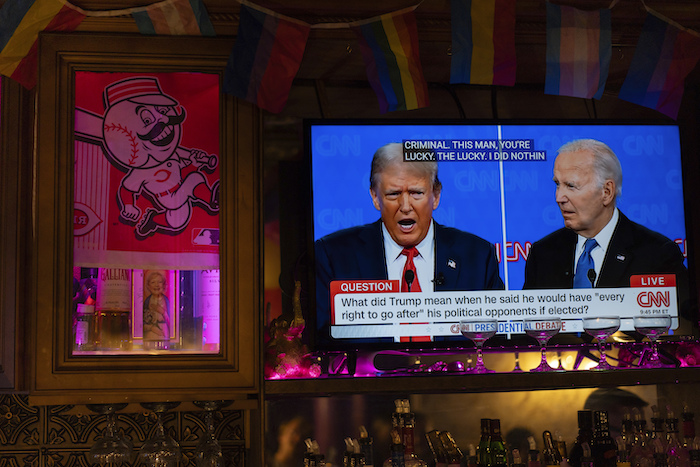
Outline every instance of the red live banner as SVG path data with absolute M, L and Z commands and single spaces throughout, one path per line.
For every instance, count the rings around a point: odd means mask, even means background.
M 632 275 L 630 278 L 630 287 L 676 287 L 676 278 L 675 274 L 655 274 L 653 275 Z

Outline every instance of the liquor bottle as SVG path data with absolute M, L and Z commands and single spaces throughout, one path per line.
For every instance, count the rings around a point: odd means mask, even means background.
M 439 438 L 443 447 L 443 449 L 446 454 L 446 463 L 447 467 L 460 467 L 462 462 L 463 454 L 449 431 L 441 431 L 439 434 Z
M 615 439 L 618 447 L 617 456 L 617 460 L 616 467 L 632 467 L 629 458 L 629 451 L 626 442 L 622 436 L 619 436 Z
M 659 448 L 663 453 L 665 451 L 665 447 L 664 420 L 661 416 L 658 408 L 655 404 L 652 407 L 652 418 L 651 416 L 652 432 L 649 441 L 650 444 L 654 450 L 655 453 L 659 451 Z
M 582 455 L 580 461 L 582 467 L 594 467 L 594 463 L 590 446 L 587 442 L 583 442 L 581 446 L 582 450 Z
M 74 319 L 73 334 L 74 350 L 79 351 L 85 351 L 94 350 L 95 344 L 94 340 L 95 322 L 95 307 L 97 292 L 97 268 L 80 268 L 81 272 L 81 278 L 79 281 L 78 291 L 74 299 L 76 305 Z
M 427 466 L 427 463 L 418 457 L 415 453 L 415 440 L 414 436 L 415 426 L 415 414 L 410 411 L 410 401 L 404 398 L 401 402 L 401 416 L 403 429 L 401 433 L 405 450 L 405 462 L 407 467 L 420 467 Z
M 374 467 L 374 459 L 373 440 L 364 426 L 360 426 L 359 430 L 360 432 L 360 437 L 359 441 L 360 449 L 364 456 L 365 460 L 365 465 L 368 467 Z
M 478 467 L 478 460 L 476 448 L 473 444 L 469 443 L 467 448 L 466 459 L 463 463 L 465 467 Z
M 653 450 L 649 442 L 646 427 L 646 421 L 637 408 L 633 408 L 633 420 L 635 432 L 634 441 L 633 445 L 630 451 L 630 460 L 633 467 L 653 467 Z
M 542 454 L 544 465 L 548 467 L 559 467 L 562 461 L 561 455 L 555 444 L 553 437 L 550 431 L 546 430 L 543 433 L 543 438 L 544 446 Z
M 512 467 L 526 467 L 526 465 L 523 460 L 521 455 L 519 449 L 516 448 L 512 450 Z
M 480 424 L 481 435 L 480 440 L 477 446 L 477 451 L 478 467 L 491 467 L 490 442 L 490 419 L 481 419 Z
M 436 430 L 432 430 L 426 433 L 426 439 L 427 443 L 432 455 L 433 459 L 432 465 L 435 467 L 446 467 L 447 463 L 446 453 L 444 449 L 443 445 L 440 439 L 440 431 Z
M 615 441 L 610 435 L 608 417 L 607 411 L 594 411 L 594 428 L 591 446 L 592 456 L 596 467 L 615 467 L 617 456 L 617 445 Z
M 568 455 L 566 443 L 560 431 L 555 429 L 555 446 L 558 450 L 563 460 L 566 460 L 568 463 Z
M 634 423 L 631 414 L 629 410 L 625 409 L 623 414 L 623 418 L 621 424 L 621 437 L 624 444 L 627 452 L 631 452 L 631 450 L 636 438 Z
M 392 428 L 391 435 L 392 443 L 390 447 L 390 457 L 384 462 L 383 467 L 406 467 L 405 458 L 405 447 L 402 441 L 402 437 L 398 430 Z
M 540 453 L 537 448 L 535 438 L 532 436 L 528 436 L 528 443 L 529 447 L 528 456 L 528 467 L 541 467 L 540 457 Z
M 694 413 L 690 411 L 690 409 L 687 403 L 684 403 L 684 406 L 682 414 L 683 438 L 683 444 L 685 448 L 689 450 L 692 449 L 693 441 L 695 437 L 695 432 Z
M 132 270 L 119 268 L 99 268 L 97 286 L 95 322 L 95 348 L 102 350 L 129 350 L 132 342 L 131 333 L 132 305 Z
M 494 467 L 507 467 L 507 451 L 506 446 L 502 438 L 499 419 L 492 419 L 490 422 L 490 449 L 491 465 Z
M 353 451 L 351 465 L 354 465 L 356 467 L 366 467 L 366 461 L 365 454 L 361 450 L 359 441 L 355 438 L 352 439 Z
M 572 448 L 569 457 L 569 462 L 572 467 L 581 467 L 581 459 L 583 456 L 583 443 L 586 443 L 590 447 L 593 434 L 593 412 L 589 410 L 578 411 L 578 435 Z
M 670 407 L 667 407 L 666 430 L 666 440 L 665 447 L 666 461 L 669 467 L 689 467 L 689 456 L 688 452 L 683 446 L 678 435 L 678 420 Z
M 202 339 L 203 341 L 202 350 L 215 352 L 219 350 L 220 340 L 220 269 L 201 270 L 198 292 L 199 299 L 197 316 L 202 316 Z
M 343 452 L 343 456 L 342 463 L 343 467 L 354 467 L 352 462 L 353 454 L 353 446 L 352 439 L 351 437 L 344 438 L 345 447 L 345 451 Z

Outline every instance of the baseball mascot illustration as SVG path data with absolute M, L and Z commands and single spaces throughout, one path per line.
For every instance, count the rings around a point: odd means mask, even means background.
M 204 173 L 211 173 L 218 165 L 218 157 L 201 150 L 180 147 L 186 115 L 185 109 L 173 98 L 163 93 L 158 80 L 152 77 L 132 77 L 115 82 L 105 87 L 103 97 L 105 112 L 101 122 L 101 134 L 97 135 L 98 129 L 95 120 L 82 131 L 83 135 L 90 134 L 91 139 L 99 139 L 111 164 L 125 173 L 117 193 L 121 222 L 135 226 L 136 238 L 144 239 L 158 233 L 175 236 L 185 230 L 191 219 L 194 207 L 200 207 L 212 216 L 219 212 L 219 180 L 210 185 Z M 142 195 L 150 201 L 145 209 L 140 208 L 137 201 Z M 76 124 L 77 135 L 81 133 Z

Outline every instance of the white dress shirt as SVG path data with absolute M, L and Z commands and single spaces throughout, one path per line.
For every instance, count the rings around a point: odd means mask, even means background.
M 434 267 L 434 225 L 432 220 L 429 229 L 425 237 L 416 247 L 419 253 L 414 259 L 414 264 L 416 268 L 418 280 L 422 291 L 433 291 Z M 382 222 L 382 229 L 384 242 L 385 260 L 389 280 L 401 280 L 407 256 L 402 254 L 404 248 L 396 243 L 389 233 L 385 225 Z

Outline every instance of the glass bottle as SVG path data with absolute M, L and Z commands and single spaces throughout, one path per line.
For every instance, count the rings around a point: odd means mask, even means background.
M 594 411 L 594 428 L 591 446 L 592 456 L 596 467 L 615 467 L 617 458 L 617 444 L 610 434 L 609 427 L 608 415 L 607 411 Z
M 616 462 L 617 467 L 632 467 L 629 458 L 629 450 L 627 444 L 622 436 L 619 436 L 615 439 L 618 446 L 617 457 L 617 464 Z
M 666 440 L 665 447 L 666 461 L 669 467 L 689 467 L 689 455 L 687 449 L 684 448 L 678 436 L 678 418 L 675 417 L 674 413 L 670 407 L 667 407 L 666 430 Z
M 383 467 L 406 467 L 405 456 L 405 447 L 402 441 L 402 437 L 398 430 L 392 428 L 391 435 L 392 443 L 390 449 L 391 454 L 389 458 L 384 462 Z
M 415 453 L 414 433 L 415 429 L 415 414 L 410 411 L 410 401 L 403 398 L 401 406 L 402 407 L 401 416 L 403 428 L 401 433 L 405 450 L 405 462 L 407 467 L 420 467 L 427 466 L 427 463 L 418 457 Z
M 652 430 L 649 442 L 655 453 L 665 451 L 664 419 L 661 416 L 657 406 L 655 404 L 652 408 L 652 416 L 651 418 Z
M 368 467 L 374 467 L 374 460 L 373 439 L 369 435 L 368 431 L 364 426 L 360 426 L 359 430 L 360 432 L 360 437 L 359 441 L 360 449 L 364 456 L 365 460 L 365 465 Z
M 543 432 L 543 436 L 544 448 L 542 454 L 544 465 L 550 467 L 559 467 L 561 463 L 562 459 L 561 455 L 558 449 L 555 445 L 553 437 L 550 431 L 547 430 Z
M 456 443 L 454 439 L 449 431 L 442 431 L 438 434 L 443 447 L 443 449 L 446 454 L 446 459 L 445 457 L 447 467 L 460 467 L 462 460 L 463 456 L 462 452 Z
M 578 435 L 571 449 L 569 457 L 569 462 L 572 467 L 581 467 L 581 460 L 583 456 L 583 443 L 586 443 L 590 447 L 591 440 L 593 435 L 593 412 L 589 410 L 578 411 Z
M 507 451 L 505 443 L 502 438 L 500 424 L 500 419 L 492 419 L 490 422 L 490 449 L 491 465 L 494 467 L 507 467 Z
M 683 446 L 688 450 L 692 449 L 693 441 L 695 437 L 695 432 L 694 413 L 690 411 L 690 409 L 687 403 L 685 403 L 682 414 L 683 438 Z
M 532 436 L 528 436 L 528 443 L 529 447 L 528 456 L 528 464 L 527 462 L 528 467 L 540 467 L 541 464 L 540 459 L 539 451 L 537 448 L 535 438 Z
M 649 442 L 646 426 L 646 421 L 637 408 L 633 408 L 633 422 L 635 431 L 634 442 L 630 452 L 630 461 L 633 467 L 652 467 L 654 462 L 653 457 L 653 450 Z
M 436 430 L 432 430 L 426 433 L 426 440 L 429 448 L 433 457 L 433 463 L 434 467 L 446 467 L 447 463 L 446 454 L 443 447 L 442 443 L 440 439 L 440 431 Z
M 480 440 L 477 446 L 477 451 L 478 467 L 491 467 L 490 442 L 490 435 L 491 431 L 490 424 L 490 419 L 481 419 L 480 424 L 481 435 Z

